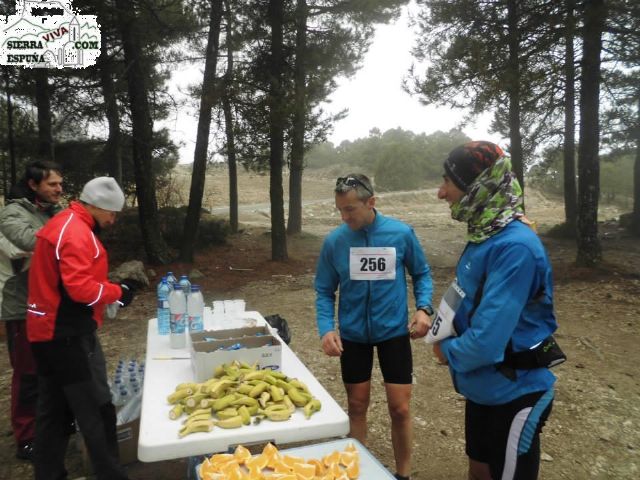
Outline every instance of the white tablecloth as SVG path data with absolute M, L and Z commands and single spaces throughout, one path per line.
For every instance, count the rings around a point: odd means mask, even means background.
M 299 408 L 287 422 L 276 422 L 264 421 L 259 424 L 228 430 L 217 428 L 208 433 L 195 433 L 182 438 L 177 437 L 182 420 L 170 421 L 168 414 L 171 407 L 165 399 L 179 383 L 193 381 L 194 375 L 191 365 L 189 347 L 181 349 L 170 349 L 168 336 L 158 336 L 156 319 L 150 319 L 148 329 L 145 373 L 138 450 L 138 457 L 141 461 L 150 462 L 221 452 L 235 445 L 271 441 L 279 444 L 322 439 L 347 435 L 349 430 L 348 416 L 287 345 L 283 341 L 282 356 L 282 372 L 289 376 L 297 378 L 306 383 L 312 394 L 322 402 L 322 409 L 307 420 Z M 207 307 L 204 318 L 205 329 L 242 326 L 244 319 L 254 319 L 258 325 L 265 325 L 266 321 L 259 312 L 245 312 L 234 319 L 223 319 L 213 315 Z

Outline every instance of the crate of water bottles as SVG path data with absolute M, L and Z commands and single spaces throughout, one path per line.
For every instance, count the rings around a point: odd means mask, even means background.
M 187 332 L 198 332 L 203 331 L 204 301 L 200 286 L 190 282 L 187 275 L 181 275 L 178 280 L 172 272 L 168 272 L 161 280 L 157 287 L 157 327 L 159 335 L 169 335 L 171 348 L 186 348 Z

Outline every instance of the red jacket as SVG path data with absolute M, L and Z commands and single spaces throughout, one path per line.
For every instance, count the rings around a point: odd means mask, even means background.
M 40 342 L 89 333 L 101 326 L 104 306 L 119 299 L 122 293 L 120 286 L 107 281 L 108 265 L 108 257 L 103 245 L 93 232 L 95 220 L 80 202 L 72 202 L 69 207 L 52 218 L 36 235 L 37 239 L 29 273 L 27 321 L 27 334 L 30 342 Z

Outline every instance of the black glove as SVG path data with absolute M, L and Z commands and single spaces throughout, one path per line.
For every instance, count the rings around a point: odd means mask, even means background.
M 121 307 L 125 307 L 129 305 L 133 299 L 135 295 L 135 289 L 126 283 L 121 283 L 120 286 L 121 286 L 122 294 L 120 298 L 117 302 L 119 303 Z

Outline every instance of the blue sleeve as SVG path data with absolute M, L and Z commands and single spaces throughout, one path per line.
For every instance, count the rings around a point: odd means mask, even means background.
M 416 308 L 420 306 L 432 306 L 432 301 L 433 287 L 430 267 L 428 263 L 422 248 L 414 231 L 410 228 L 410 233 L 407 238 L 407 254 L 404 261 L 407 268 L 412 278 L 414 296 L 416 303 Z
M 339 275 L 333 264 L 332 253 L 332 248 L 328 239 L 326 239 L 323 245 L 318 261 L 315 280 L 314 284 L 316 293 L 316 318 L 319 335 L 321 339 L 326 333 L 335 330 L 334 318 L 336 291 L 339 285 Z
M 489 261 L 487 278 L 484 285 L 482 298 L 472 318 L 471 325 L 460 337 L 450 337 L 441 343 L 442 351 L 454 372 L 469 372 L 479 368 L 501 362 L 507 345 L 519 321 L 522 312 L 530 297 L 536 271 L 535 258 L 525 245 L 511 245 L 497 255 L 494 261 Z

